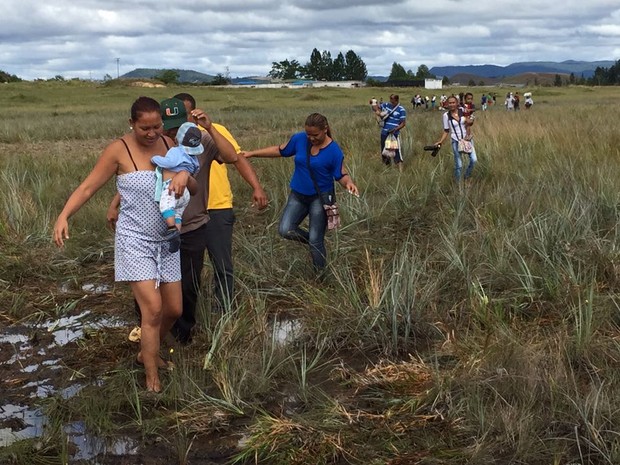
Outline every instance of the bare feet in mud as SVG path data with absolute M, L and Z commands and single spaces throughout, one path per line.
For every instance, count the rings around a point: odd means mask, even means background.
M 159 375 L 156 369 L 154 373 L 149 373 L 149 369 L 146 369 L 146 392 L 154 392 L 156 393 L 161 392 L 161 384 L 159 379 Z M 157 361 L 157 369 L 164 369 L 171 370 L 174 368 L 174 364 L 170 361 L 166 361 L 158 356 Z M 140 351 L 136 357 L 136 362 L 140 365 L 144 366 L 143 356 Z
M 167 361 L 162 358 L 158 356 L 157 365 L 158 369 L 165 369 L 172 370 L 174 367 L 174 363 L 170 361 Z M 139 352 L 136 358 L 136 362 L 141 365 L 144 365 L 143 357 L 141 352 Z
M 146 380 L 146 391 L 149 392 L 153 392 L 157 393 L 161 392 L 161 386 L 159 378 L 157 373 L 154 373 L 156 374 L 149 376 L 147 373 Z

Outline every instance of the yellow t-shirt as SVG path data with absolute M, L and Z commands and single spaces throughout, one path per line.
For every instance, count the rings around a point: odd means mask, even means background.
M 210 170 L 210 179 L 207 209 L 224 209 L 233 207 L 233 195 L 227 173 L 227 167 L 226 163 L 212 162 Z M 231 143 L 238 154 L 241 150 L 239 145 L 230 132 L 223 126 L 219 124 L 213 123 L 213 127 Z

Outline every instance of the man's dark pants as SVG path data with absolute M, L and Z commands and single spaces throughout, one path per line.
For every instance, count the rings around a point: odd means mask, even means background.
M 196 323 L 196 309 L 201 287 L 201 275 L 204 264 L 204 253 L 206 248 L 213 267 L 213 287 L 212 291 L 213 311 L 222 311 L 230 307 L 231 300 L 234 295 L 234 287 L 232 253 L 232 235 L 235 218 L 233 208 L 209 210 L 210 220 L 204 225 L 193 231 L 187 232 L 181 235 L 181 261 L 183 304 L 182 316 L 176 321 L 171 331 L 180 343 L 188 343 L 191 339 L 191 331 Z

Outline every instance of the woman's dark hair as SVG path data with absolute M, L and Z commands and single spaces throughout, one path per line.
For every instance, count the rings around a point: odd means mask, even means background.
M 132 121 L 136 121 L 142 113 L 156 112 L 159 113 L 160 111 L 160 107 L 159 102 L 149 97 L 141 96 L 132 104 L 131 109 L 130 115 Z
M 187 93 L 179 93 L 175 95 L 172 97 L 183 101 L 191 102 L 190 103 L 191 107 L 191 111 L 192 110 L 196 109 L 196 101 L 194 97 L 191 94 Z
M 305 122 L 305 126 L 314 127 L 321 129 L 327 129 L 327 135 L 332 138 L 331 130 L 330 129 L 327 118 L 323 115 L 319 113 L 313 113 L 308 116 Z

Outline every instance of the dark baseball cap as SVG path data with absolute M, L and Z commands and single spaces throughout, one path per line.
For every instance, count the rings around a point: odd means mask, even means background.
M 167 130 L 180 127 L 183 123 L 187 122 L 187 112 L 183 101 L 175 98 L 170 98 L 160 102 L 160 108 L 164 129 Z
M 176 136 L 177 144 L 185 150 L 189 155 L 199 155 L 204 152 L 204 148 L 201 142 L 202 138 L 202 134 L 199 128 L 194 123 L 186 122 L 180 126 Z

